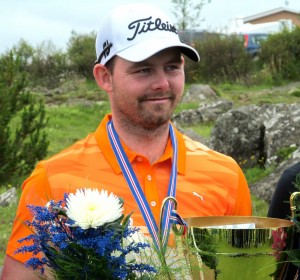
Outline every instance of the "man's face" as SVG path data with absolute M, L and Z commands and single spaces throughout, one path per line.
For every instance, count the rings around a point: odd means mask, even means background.
M 112 78 L 113 91 L 109 94 L 113 116 L 115 116 L 120 120 L 151 130 L 168 122 L 173 112 L 182 96 L 184 84 L 184 78 L 183 59 L 180 52 L 177 48 L 169 48 L 158 53 L 146 60 L 138 63 L 128 61 L 119 57 L 115 57 L 114 66 Z

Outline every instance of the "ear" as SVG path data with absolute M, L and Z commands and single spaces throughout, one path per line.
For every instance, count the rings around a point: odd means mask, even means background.
M 113 88 L 112 83 L 112 75 L 108 69 L 103 65 L 99 64 L 97 64 L 94 66 L 93 73 L 94 77 L 97 83 L 100 88 L 107 92 L 111 92 Z
M 184 67 L 185 64 L 185 60 L 184 56 L 181 56 L 181 60 Z

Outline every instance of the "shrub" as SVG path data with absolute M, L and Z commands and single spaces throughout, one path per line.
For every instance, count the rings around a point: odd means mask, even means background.
M 276 152 L 277 158 L 278 163 L 279 163 L 290 158 L 291 155 L 296 149 L 297 151 L 297 147 L 293 146 L 289 146 L 287 147 L 283 147 Z
M 35 86 L 39 85 L 51 89 L 58 87 L 62 78 L 64 78 L 66 74 L 69 70 L 69 66 L 67 60 L 67 55 L 58 49 L 53 45 L 51 41 L 44 41 L 36 48 L 29 68 L 30 78 L 31 83 Z
M 46 125 L 44 103 L 38 100 L 26 90 L 27 82 L 27 77 L 25 72 L 21 70 L 22 67 L 21 60 L 17 53 L 12 51 L 0 57 L 0 180 L 1 184 L 9 182 L 22 175 L 27 174 L 34 166 L 37 161 L 46 155 L 48 145 L 47 136 L 43 130 Z
M 27 72 L 29 82 L 32 87 L 38 86 L 42 86 L 51 89 L 58 87 L 62 78 L 64 78 L 69 71 L 69 67 L 67 59 L 67 55 L 60 50 L 57 49 L 51 41 L 44 41 L 39 45 L 35 48 L 31 47 L 25 40 L 21 40 L 17 45 L 13 47 L 12 51 L 19 56 L 20 64 L 20 70 Z
M 87 34 L 79 34 L 73 31 L 69 40 L 68 45 L 67 53 L 73 70 L 78 74 L 89 79 L 93 79 L 93 67 L 96 59 L 95 48 L 95 38 L 96 36 L 94 32 Z
M 215 35 L 209 35 L 200 41 L 196 42 L 195 46 L 199 53 L 201 58 L 201 62 L 197 64 L 187 61 L 186 66 L 186 72 L 187 82 L 203 81 L 207 82 L 208 81 L 216 83 L 228 82 L 230 83 L 240 81 L 248 82 L 247 80 L 252 74 L 255 68 L 255 63 L 251 57 L 244 51 L 243 42 L 238 36 L 231 36 L 219 35 L 219 36 Z
M 291 31 L 285 29 L 279 33 L 271 34 L 266 41 L 262 43 L 261 48 L 260 60 L 269 70 L 272 76 L 273 82 L 278 83 L 284 80 L 293 81 L 299 79 L 300 71 L 300 27 L 296 27 Z
M 298 89 L 294 91 L 291 93 L 291 95 L 296 97 L 300 97 L 300 89 Z

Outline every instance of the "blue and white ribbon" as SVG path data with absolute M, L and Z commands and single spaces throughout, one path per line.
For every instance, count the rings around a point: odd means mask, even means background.
M 107 129 L 110 142 L 124 176 L 138 205 L 150 234 L 158 250 L 165 248 L 167 244 L 170 231 L 170 223 L 181 223 L 182 220 L 177 213 L 172 213 L 174 207 L 172 201 L 168 201 L 165 208 L 164 213 L 162 213 L 162 218 L 160 232 L 154 218 L 153 214 L 130 163 L 124 151 L 119 138 L 114 128 L 112 120 L 107 125 Z M 178 150 L 177 140 L 172 124 L 169 125 L 170 131 L 170 135 L 173 149 L 172 166 L 167 196 L 176 197 L 177 166 Z

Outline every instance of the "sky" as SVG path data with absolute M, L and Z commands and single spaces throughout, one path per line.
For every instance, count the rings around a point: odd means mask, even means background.
M 59 49 L 66 49 L 68 41 L 71 35 L 72 30 L 80 34 L 86 34 L 97 30 L 97 25 L 103 16 L 113 7 L 122 3 L 131 2 L 136 2 L 136 0 L 29 0 L 0 0 L 0 54 L 10 49 L 19 42 L 20 39 L 23 39 L 34 47 L 36 47 L 45 41 L 50 41 Z M 201 13 L 204 20 L 201 24 L 200 29 L 222 30 L 234 27 L 243 20 L 242 18 L 277 8 L 284 7 L 300 12 L 300 0 L 211 0 L 211 2 L 203 7 Z M 149 2 L 159 6 L 173 17 L 173 8 L 171 0 L 141 0 L 139 1 Z

